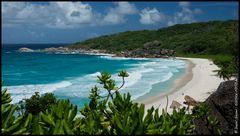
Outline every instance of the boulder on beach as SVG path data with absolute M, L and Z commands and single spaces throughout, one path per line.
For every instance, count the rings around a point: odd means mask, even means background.
M 178 109 L 182 106 L 180 103 L 174 100 L 173 100 L 171 105 L 170 108 L 174 108 L 174 107 Z
M 191 106 L 196 106 L 200 103 L 198 102 L 194 99 L 191 97 L 187 95 L 184 97 L 185 101 L 184 104 Z
M 35 51 L 29 48 L 23 47 L 21 48 L 19 48 L 18 51 L 21 52 L 31 52 Z
M 237 117 L 236 119 L 237 114 L 236 112 L 238 108 L 237 107 L 236 102 L 238 89 L 237 85 L 239 83 L 235 80 L 231 80 L 223 82 L 219 85 L 219 86 L 216 91 L 207 98 L 204 103 L 208 105 L 209 107 L 209 115 L 216 118 L 218 121 L 223 134 L 227 134 L 229 135 L 236 134 L 237 130 L 237 126 L 236 121 L 237 123 Z M 215 135 L 219 133 L 215 130 L 212 133 L 211 128 L 205 125 L 207 124 L 204 120 L 200 119 L 194 119 L 193 122 L 195 126 L 194 134 L 199 135 Z

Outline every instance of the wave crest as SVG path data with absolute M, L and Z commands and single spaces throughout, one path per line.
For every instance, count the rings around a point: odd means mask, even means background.
M 40 92 L 42 94 L 46 93 L 53 92 L 58 89 L 61 88 L 62 88 L 73 85 L 72 84 L 72 83 L 68 81 L 64 81 L 57 83 L 48 84 L 40 85 L 42 84 L 32 85 L 28 85 L 12 86 L 6 86 L 6 89 L 7 87 L 9 93 L 14 97 L 13 101 L 10 103 L 16 103 L 21 100 L 25 98 L 30 98 L 36 92 Z

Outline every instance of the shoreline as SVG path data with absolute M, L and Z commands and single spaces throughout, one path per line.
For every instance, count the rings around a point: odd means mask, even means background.
M 174 93 L 180 88 L 181 88 L 187 84 L 190 80 L 192 80 L 193 75 L 192 70 L 194 66 L 195 68 L 195 64 L 188 60 L 182 59 L 180 59 L 185 61 L 187 65 L 185 72 L 179 77 L 175 80 L 174 79 L 173 86 L 169 89 L 165 90 L 158 95 L 156 96 L 151 96 L 144 98 L 134 100 L 134 101 L 146 104 L 149 104 L 154 102 L 159 99 L 163 99 L 168 95 L 170 95 Z
M 173 57 L 173 58 L 178 59 L 180 59 L 186 61 L 188 66 L 187 67 L 185 73 L 179 77 L 174 81 L 173 80 L 173 84 L 171 88 L 166 90 L 160 94 L 158 94 L 155 96 L 151 96 L 140 99 L 138 98 L 132 101 L 145 104 L 145 112 L 153 106 L 154 108 L 158 108 L 159 107 L 161 114 L 163 107 L 165 110 L 165 108 L 167 104 L 167 97 L 165 96 L 168 96 L 168 106 L 167 110 L 171 112 L 170 106 L 173 100 L 174 100 L 178 102 L 183 106 L 187 106 L 183 104 L 185 95 L 189 95 L 197 101 L 204 101 L 212 92 L 216 90 L 220 83 L 225 80 L 218 78 L 220 77 L 214 76 L 212 76 L 217 74 L 212 71 L 219 69 L 213 62 L 207 59 L 197 58 L 195 58 Z M 135 59 L 144 58 L 151 59 L 164 58 L 168 59 L 172 57 L 168 56 L 167 58 L 166 57 L 151 57 L 147 56 L 143 57 L 129 56 L 123 56 L 118 54 L 108 53 L 104 51 L 96 50 L 87 51 L 85 50 L 69 50 L 63 47 L 58 47 L 60 48 L 46 48 L 48 49 L 39 52 L 43 52 L 78 54 L 97 55 L 106 56 L 124 58 Z
M 186 73 L 174 81 L 174 83 L 172 87 L 164 93 L 162 93 L 158 95 L 153 97 L 149 97 L 142 100 L 135 100 L 136 102 L 145 104 L 145 112 L 153 106 L 155 109 L 159 107 L 159 112 L 161 113 L 163 108 L 164 109 L 165 109 L 167 104 L 167 95 L 168 97 L 168 103 L 167 112 L 171 114 L 172 110 L 169 105 L 171 105 L 173 100 L 174 100 L 180 103 L 182 108 L 184 106 L 187 106 L 183 104 L 185 95 L 189 95 L 197 101 L 202 101 L 206 100 L 211 93 L 216 90 L 219 85 L 223 80 L 216 76 L 216 72 L 213 72 L 213 70 L 219 69 L 213 62 L 207 59 L 193 58 L 188 58 L 176 57 L 176 59 L 181 59 L 187 61 L 188 64 Z

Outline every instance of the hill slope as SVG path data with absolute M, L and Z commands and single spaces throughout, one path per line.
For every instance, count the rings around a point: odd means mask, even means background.
M 66 47 L 76 49 L 80 48 L 85 49 L 98 49 L 107 50 L 108 52 L 115 53 L 122 51 L 130 51 L 138 48 L 142 48 L 144 43 L 156 40 L 160 41 L 160 45 L 159 48 L 163 48 L 172 49 L 176 50 L 178 54 L 187 54 L 191 53 L 198 54 L 213 54 L 211 55 L 219 54 L 223 54 L 227 55 L 232 54 L 232 51 L 236 48 L 234 43 L 238 42 L 238 20 L 230 20 L 226 21 L 214 21 L 198 23 L 184 24 L 180 24 L 169 27 L 156 30 L 129 31 L 110 35 L 102 36 L 75 43 Z

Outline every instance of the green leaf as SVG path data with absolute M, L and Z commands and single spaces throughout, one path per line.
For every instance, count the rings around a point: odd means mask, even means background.
M 128 77 L 130 75 L 125 71 L 127 70 L 123 70 L 119 72 L 118 76 L 121 77 Z
M 13 135 L 17 135 L 22 134 L 28 129 L 25 128 L 23 128 L 18 131 L 14 133 L 13 134 Z
M 55 123 L 52 118 L 50 114 L 46 115 L 44 113 L 40 113 L 40 115 L 45 123 L 55 126 Z
M 27 118 L 24 124 L 24 127 L 26 127 L 31 124 L 32 119 L 32 115 L 33 114 L 29 113 Z
M 8 123 L 10 123 L 7 121 L 11 120 L 9 119 L 13 117 L 13 114 L 16 108 L 15 106 L 11 105 L 10 106 L 10 111 L 8 115 L 4 121 L 3 128 L 4 128 L 8 127 Z
M 53 131 L 53 135 L 58 134 L 59 134 L 60 120 L 58 120 L 57 119 L 56 124 Z
M 68 117 L 68 121 L 72 121 L 75 117 L 77 113 L 77 106 L 74 106 L 74 109 L 71 109 L 69 112 Z
M 123 131 L 124 131 L 121 123 L 118 117 L 116 116 L 115 115 L 114 120 L 115 120 L 118 127 Z
M 20 124 L 21 123 L 17 123 L 15 124 L 10 127 L 6 129 L 4 129 L 3 133 L 7 133 L 12 131 L 19 127 L 21 127 Z
M 65 131 L 67 135 L 73 135 L 74 134 L 70 128 L 69 129 L 69 124 L 66 123 L 64 119 L 63 122 L 63 126 Z
M 13 124 L 15 124 L 21 122 L 24 116 L 19 116 L 18 118 L 14 120 Z
M 140 108 L 139 109 L 139 120 L 143 121 L 142 120 L 144 115 L 144 104 L 141 104 Z

